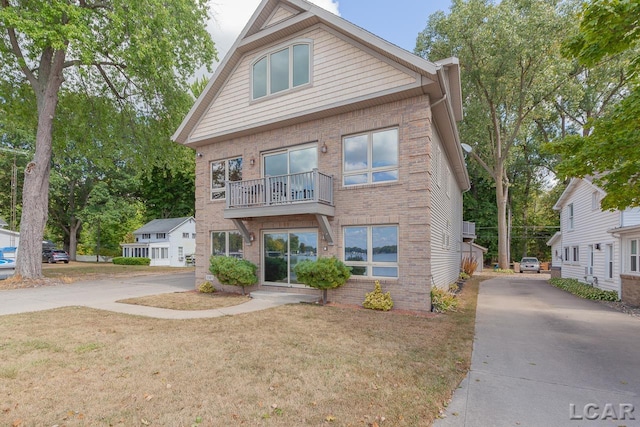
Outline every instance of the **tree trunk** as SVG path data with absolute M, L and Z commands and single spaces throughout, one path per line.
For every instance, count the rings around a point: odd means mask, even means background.
M 506 217 L 507 213 L 507 202 L 508 188 L 502 179 L 496 179 L 496 197 L 497 205 L 498 227 L 498 264 L 501 269 L 505 269 L 509 268 L 508 251 L 507 225 L 507 221 Z
M 23 190 L 22 209 L 20 228 L 20 242 L 16 262 L 15 276 L 27 279 L 42 278 L 42 244 L 48 212 L 49 181 L 52 153 L 52 137 L 53 125 L 58 99 L 58 93 L 63 81 L 62 73 L 65 55 L 64 51 L 54 51 L 46 50 L 42 58 L 37 81 L 31 83 L 36 95 L 38 112 L 38 124 L 36 136 L 36 145 L 34 159 L 26 165 Z
M 81 220 L 76 218 L 75 216 L 72 216 L 69 226 L 69 257 L 71 261 L 76 261 L 77 255 L 77 234 L 81 224 Z

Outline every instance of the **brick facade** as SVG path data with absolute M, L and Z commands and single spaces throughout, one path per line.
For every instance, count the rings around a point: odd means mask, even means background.
M 622 301 L 626 303 L 631 305 L 640 307 L 640 276 L 621 275 L 621 297 Z
M 399 225 L 399 278 L 380 280 L 384 291 L 390 291 L 396 308 L 419 311 L 430 311 L 431 205 L 431 118 L 428 95 L 411 98 L 259 133 L 199 147 L 197 151 L 202 154 L 196 161 L 196 212 L 197 224 L 196 285 L 202 283 L 208 273 L 208 259 L 211 253 L 210 232 L 215 231 L 235 230 L 233 223 L 223 218 L 225 201 L 210 201 L 210 161 L 239 157 L 243 158 L 243 180 L 261 178 L 261 153 L 295 145 L 314 143 L 319 147 L 327 145 L 327 153 L 318 152 L 318 171 L 334 176 L 335 216 L 329 219 L 335 238 L 335 245 L 328 246 L 319 235 L 317 255 L 343 257 L 342 227 L 353 225 Z M 399 180 L 395 182 L 346 188 L 342 187 L 342 138 L 347 135 L 396 126 L 399 130 Z M 244 224 L 256 236 L 252 245 L 244 244 L 244 257 L 258 265 L 261 278 L 261 234 L 263 230 L 284 229 L 319 228 L 313 215 L 287 216 L 245 219 Z M 367 292 L 373 290 L 374 280 L 354 277 L 344 287 L 329 291 L 329 300 L 351 304 L 361 304 Z M 299 288 L 266 286 L 261 284 L 247 290 L 259 289 L 320 294 L 320 291 Z M 250 166 L 250 159 L 255 159 L 255 164 Z

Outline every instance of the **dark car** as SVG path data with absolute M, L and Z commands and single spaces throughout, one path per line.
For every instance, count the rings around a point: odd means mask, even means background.
M 533 257 L 526 257 L 521 259 L 520 266 L 520 272 L 522 273 L 525 271 L 530 271 L 538 273 L 540 273 L 540 263 L 538 259 Z
M 50 250 L 44 250 L 42 256 L 43 262 L 54 263 L 60 262 L 69 263 L 69 256 L 67 252 L 63 250 L 55 249 Z

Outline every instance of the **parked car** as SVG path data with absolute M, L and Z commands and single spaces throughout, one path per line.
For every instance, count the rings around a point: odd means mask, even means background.
M 538 273 L 540 273 L 540 263 L 538 259 L 533 257 L 526 257 L 521 259 L 520 266 L 520 272 L 522 273 L 526 271 L 530 271 Z
M 67 252 L 63 250 L 57 249 L 52 249 L 50 250 L 44 250 L 42 256 L 43 262 L 54 263 L 60 262 L 69 263 L 69 256 Z

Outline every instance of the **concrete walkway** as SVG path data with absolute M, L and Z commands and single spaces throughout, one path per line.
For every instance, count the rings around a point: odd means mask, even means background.
M 512 277 L 491 279 L 481 283 L 478 301 L 474 345 L 470 372 L 455 393 L 446 413 L 446 418 L 436 421 L 435 427 L 536 426 L 640 426 L 640 323 L 638 319 L 611 309 L 599 303 L 578 298 L 551 286 L 544 280 L 524 274 L 524 278 Z
M 168 275 L 146 276 L 77 282 L 69 285 L 63 285 L 0 291 L 0 315 L 38 311 L 69 306 L 81 306 L 135 315 L 166 319 L 183 319 L 210 318 L 252 312 L 292 303 L 317 301 L 318 297 L 313 296 L 282 293 L 258 292 L 251 293 L 252 299 L 245 303 L 220 309 L 187 311 L 166 309 L 129 304 L 117 303 L 118 300 L 165 293 L 182 292 L 194 289 L 195 278 L 193 272 Z

